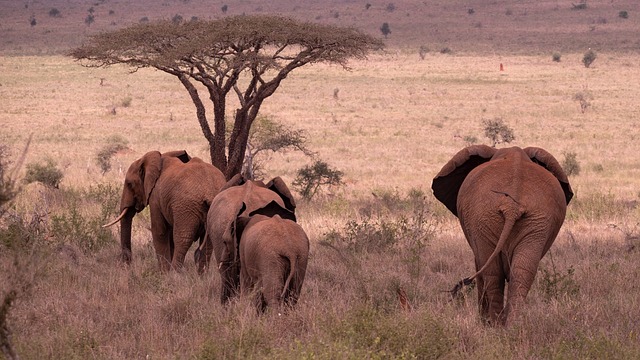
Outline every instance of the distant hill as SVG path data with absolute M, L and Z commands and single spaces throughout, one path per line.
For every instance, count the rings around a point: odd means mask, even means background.
M 300 20 L 355 27 L 373 35 L 383 37 L 380 27 L 386 22 L 391 30 L 386 40 L 389 47 L 413 50 L 423 47 L 433 52 L 447 48 L 456 53 L 491 54 L 541 54 L 555 52 L 584 52 L 588 47 L 600 52 L 636 52 L 640 50 L 640 0 L 574 1 L 520 1 L 492 0 L 476 1 L 450 0 L 428 1 L 390 0 L 273 0 L 269 1 L 247 0 L 138 0 L 134 1 L 112 0 L 4 0 L 0 8 L 0 55 L 41 54 L 57 54 L 80 45 L 89 35 L 149 20 L 170 19 L 179 16 L 188 21 L 193 18 L 214 19 L 225 16 L 247 14 L 276 14 L 294 17 Z

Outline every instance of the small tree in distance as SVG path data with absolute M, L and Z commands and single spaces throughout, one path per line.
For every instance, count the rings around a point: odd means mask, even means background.
M 136 24 L 129 27 L 92 36 L 86 44 L 73 50 L 69 55 L 91 67 L 104 67 L 116 64 L 126 64 L 135 70 L 147 67 L 155 68 L 176 77 L 188 92 L 196 110 L 196 115 L 202 131 L 209 144 L 212 164 L 217 167 L 229 178 L 241 172 L 250 129 L 264 100 L 275 92 L 290 72 L 304 65 L 323 62 L 340 65 L 348 70 L 347 61 L 352 58 L 364 59 L 369 52 L 384 47 L 383 42 L 356 29 L 302 22 L 289 18 L 265 15 L 242 15 L 207 21 L 203 20 L 177 23 L 164 21 Z M 226 133 L 227 96 L 234 93 L 240 103 L 233 113 L 233 128 L 227 142 Z M 203 101 L 211 101 L 213 105 L 213 128 L 212 130 Z M 203 85 L 206 90 L 202 96 L 198 91 L 196 83 Z
M 583 56 L 582 62 L 586 68 L 589 68 L 592 63 L 596 60 L 597 56 L 597 54 L 591 49 L 589 49 Z
M 304 167 L 298 170 L 297 176 L 292 184 L 295 189 L 300 192 L 303 198 L 310 200 L 317 193 L 321 186 L 333 186 L 342 184 L 342 178 L 343 174 L 341 171 L 333 169 L 325 162 L 320 160 L 316 160 L 313 165 Z
M 386 39 L 391 32 L 389 24 L 386 22 L 384 22 L 381 27 L 380 30 Z
M 258 117 L 254 125 L 251 129 L 246 151 L 245 159 L 242 172 L 245 178 L 253 180 L 257 177 L 264 177 L 264 170 L 263 166 L 265 159 L 270 153 L 281 152 L 288 150 L 297 150 L 308 156 L 316 155 L 306 147 L 306 137 L 303 130 L 292 129 L 288 128 L 284 125 L 265 117 Z
M 483 120 L 485 136 L 487 136 L 492 142 L 493 147 L 501 143 L 509 143 L 516 139 L 513 130 L 500 118 L 496 118 L 492 120 L 487 119 Z

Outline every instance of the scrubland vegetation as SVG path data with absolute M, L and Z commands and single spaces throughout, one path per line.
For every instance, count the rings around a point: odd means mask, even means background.
M 60 55 L 0 56 L 0 116 L 4 177 L 16 171 L 18 192 L 12 202 L 4 203 L 0 226 L 0 296 L 14 296 L 0 308 L 0 342 L 8 341 L 19 358 L 100 359 L 340 358 L 617 359 L 640 358 L 640 228 L 639 224 L 640 172 L 635 147 L 639 135 L 640 61 L 635 53 L 596 48 L 597 59 L 585 67 L 585 49 L 559 46 L 550 51 L 506 54 L 465 52 L 463 45 L 447 44 L 456 51 L 441 54 L 442 42 L 423 52 L 413 44 L 392 46 L 364 61 L 351 62 L 352 72 L 324 64 L 306 67 L 286 79 L 276 94 L 266 100 L 260 112 L 274 122 L 306 133 L 305 147 L 343 174 L 341 184 L 324 187 L 308 201 L 297 192 L 299 221 L 311 239 L 311 256 L 300 302 L 294 310 L 258 316 L 247 299 L 238 299 L 225 308 L 219 304 L 219 277 L 215 270 L 198 277 L 190 252 L 183 272 L 160 273 L 150 241 L 148 209 L 134 219 L 132 266 L 119 263 L 118 229 L 104 229 L 99 226 L 116 216 L 124 172 L 132 161 L 149 150 L 185 150 L 208 161 L 208 146 L 197 124 L 190 100 L 175 80 L 161 73 L 144 69 L 132 74 L 124 68 L 87 69 Z M 473 257 L 456 219 L 430 194 L 431 179 L 453 154 L 470 143 L 493 144 L 484 124 L 497 119 L 514 133 L 510 143 L 496 146 L 543 146 L 572 172 L 569 179 L 576 194 L 556 242 L 542 262 L 521 321 L 511 329 L 485 327 L 478 318 L 475 289 L 469 287 L 464 298 L 453 301 L 448 292 L 456 282 L 474 271 Z M 261 167 L 265 179 L 280 175 L 291 185 L 300 170 L 314 163 L 304 152 L 273 153 Z M 396 2 L 393 12 L 374 3 L 360 11 L 383 9 L 372 30 L 389 21 L 391 42 L 408 31 L 391 17 L 401 13 L 404 3 Z M 613 31 L 638 15 L 631 6 L 612 11 L 607 23 L 595 22 L 595 32 Z M 549 16 L 598 17 L 595 1 L 576 11 L 568 4 Z M 55 6 L 59 13 L 37 17 L 37 26 L 25 25 L 34 29 L 69 16 L 65 7 Z M 534 7 L 526 11 L 514 5 L 506 17 L 538 16 Z M 464 17 L 486 16 L 478 5 L 471 14 L 464 6 L 458 9 Z M 19 160 L 30 136 L 31 142 L 23 163 Z M 105 20 L 98 10 L 92 29 Z M 489 20 L 482 20 L 481 32 L 491 28 Z M 237 11 L 230 1 L 227 12 Z M 337 19 L 348 18 L 343 9 Z

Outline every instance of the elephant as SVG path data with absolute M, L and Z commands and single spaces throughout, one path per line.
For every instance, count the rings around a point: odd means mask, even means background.
M 245 208 L 241 215 L 246 215 L 274 201 L 287 210 L 295 212 L 296 205 L 292 195 L 285 183 L 280 177 L 274 178 L 266 184 L 261 181 L 246 180 L 242 175 L 237 174 L 228 181 L 220 190 L 213 200 L 207 216 L 206 233 L 204 240 L 194 254 L 194 258 L 198 265 L 198 271 L 202 274 L 209 265 L 213 253 L 215 257 L 216 265 L 221 277 L 221 288 L 220 301 L 224 304 L 239 290 L 240 266 L 237 245 L 232 233 L 232 227 L 244 203 Z
M 161 153 L 157 151 L 150 151 L 132 163 L 126 174 L 120 204 L 120 215 L 112 222 L 103 226 L 107 227 L 121 221 L 121 260 L 130 265 L 132 259 L 131 238 L 132 221 L 135 214 L 140 212 L 148 205 L 150 209 L 151 229 L 154 247 L 161 270 L 178 269 L 182 267 L 187 252 L 194 241 L 204 238 L 206 217 L 212 200 L 225 183 L 225 177 L 220 170 L 196 157 L 191 158 L 185 150 Z
M 535 147 L 520 148 L 516 147 L 497 149 L 484 145 L 474 145 L 462 149 L 447 162 L 433 180 L 432 189 L 435 197 L 457 216 L 464 234 L 474 254 L 476 273 L 470 277 L 460 281 L 452 291 L 454 295 L 460 288 L 476 279 L 477 283 L 479 312 L 484 322 L 495 325 L 509 325 L 517 319 L 518 310 L 524 302 L 535 277 L 539 263 L 554 241 L 564 221 L 567 207 L 573 195 L 567 176 L 557 160 L 545 150 Z M 505 282 L 509 283 L 506 302 L 504 298 Z
M 268 308 L 278 308 L 284 305 L 292 307 L 297 303 L 305 276 L 309 252 L 309 241 L 307 235 L 300 225 L 296 223 L 296 218 L 294 213 L 282 207 L 277 202 L 273 201 L 267 205 L 244 216 L 246 205 L 243 204 L 235 223 L 235 237 L 239 250 L 241 295 L 255 293 L 255 303 L 259 312 L 263 312 Z

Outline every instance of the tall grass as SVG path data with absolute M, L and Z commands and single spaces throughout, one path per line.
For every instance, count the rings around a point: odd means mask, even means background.
M 356 198 L 352 203 L 362 215 L 332 225 L 333 236 L 346 236 L 353 222 L 374 232 L 387 224 L 386 241 L 375 246 L 353 247 L 349 243 L 314 241 L 306 280 L 298 307 L 281 313 L 274 311 L 258 316 L 249 299 L 237 298 L 224 307 L 218 303 L 219 277 L 215 270 L 198 277 L 193 262 L 187 261 L 184 271 L 166 274 L 159 272 L 148 229 L 138 226 L 134 231 L 138 242 L 131 267 L 120 264 L 118 242 L 113 238 L 97 247 L 87 248 L 85 241 L 69 241 L 68 233 L 52 231 L 56 224 L 48 214 L 38 227 L 24 227 L 20 239 L 29 239 L 29 243 L 0 245 L 0 272 L 10 275 L 0 288 L 3 293 L 13 286 L 21 289 L 8 319 L 16 351 L 22 358 L 192 358 L 199 359 L 244 358 L 319 359 L 402 358 L 428 359 L 443 358 L 635 358 L 640 356 L 640 289 L 633 285 L 640 272 L 636 264 L 640 252 L 629 248 L 622 233 L 607 227 L 582 230 L 590 221 L 569 220 L 540 267 L 521 320 L 511 329 L 485 327 L 478 318 L 474 289 L 464 299 L 453 302 L 447 290 L 473 269 L 473 257 L 455 221 L 418 193 L 379 189 L 375 198 Z M 99 233 L 101 224 L 90 219 L 103 218 L 100 204 L 117 201 L 118 195 L 107 187 L 68 190 L 49 207 L 50 214 L 71 214 L 80 194 L 85 194 L 76 225 L 88 231 L 74 233 L 77 240 Z M 300 215 L 331 216 L 331 204 L 320 205 L 303 202 L 299 206 Z M 17 219 L 28 220 L 33 214 L 29 211 L 6 218 L 1 236 L 6 239 Z M 370 232 L 351 232 L 351 240 L 361 244 L 377 237 Z M 406 218 L 415 230 L 419 219 L 428 231 L 413 232 L 394 225 Z M 588 218 L 589 207 L 576 207 L 574 218 Z M 404 306 L 397 293 L 404 289 L 409 305 Z

